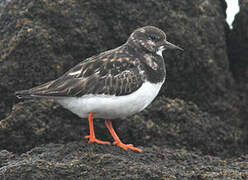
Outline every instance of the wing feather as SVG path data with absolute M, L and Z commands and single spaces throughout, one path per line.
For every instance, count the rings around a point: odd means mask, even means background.
M 33 96 L 60 97 L 80 97 L 87 94 L 98 94 L 113 95 L 120 96 L 129 94 L 141 87 L 143 80 L 142 73 L 140 73 L 138 68 L 134 64 L 135 59 L 129 58 L 122 58 L 121 63 L 120 62 L 120 58 L 114 59 L 111 55 L 107 56 L 97 57 L 93 60 L 92 58 L 80 63 L 71 69 L 62 76 L 55 80 L 29 90 L 29 94 Z

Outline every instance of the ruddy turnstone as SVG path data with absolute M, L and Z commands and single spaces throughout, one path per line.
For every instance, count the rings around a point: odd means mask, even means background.
M 147 26 L 137 29 L 131 34 L 126 43 L 116 48 L 99 54 L 84 60 L 57 79 L 38 86 L 31 89 L 15 92 L 18 98 L 36 97 L 43 98 L 53 98 L 60 104 L 82 118 L 88 117 L 90 133 L 90 135 L 85 137 L 91 142 L 95 142 L 101 144 L 110 144 L 110 142 L 98 140 L 95 136 L 93 124 L 93 117 L 105 119 L 105 124 L 113 138 L 116 145 L 126 150 L 129 149 L 136 151 L 141 152 L 142 150 L 131 145 L 122 143 L 112 127 L 111 119 L 121 118 L 129 116 L 141 111 L 151 103 L 157 95 L 161 87 L 165 80 L 166 74 L 165 64 L 162 54 L 163 50 L 168 49 L 177 49 L 182 50 L 181 48 L 171 43 L 166 40 L 166 34 L 161 30 L 152 26 Z

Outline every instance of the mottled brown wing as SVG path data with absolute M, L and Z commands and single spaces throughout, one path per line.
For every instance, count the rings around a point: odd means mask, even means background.
M 56 80 L 52 81 L 40 86 L 34 88 L 30 90 L 30 94 L 34 96 L 50 96 L 54 97 L 58 96 L 61 97 L 65 96 L 74 97 L 79 97 L 88 94 L 100 94 L 113 95 L 120 96 L 129 94 L 141 87 L 143 80 L 142 74 L 140 74 L 139 69 L 134 65 L 134 61 L 129 58 L 125 57 L 121 57 L 115 58 L 109 56 L 103 57 L 104 57 L 94 59 L 94 57 L 81 63 L 76 66 L 70 70 L 62 76 Z

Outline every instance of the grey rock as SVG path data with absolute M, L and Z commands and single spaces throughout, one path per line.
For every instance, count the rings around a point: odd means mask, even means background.
M 233 30 L 229 31 L 227 40 L 228 44 L 228 52 L 230 63 L 230 69 L 236 81 L 236 86 L 238 93 L 240 104 L 240 111 L 239 115 L 241 120 L 243 120 L 241 125 L 245 132 L 246 141 L 245 139 L 246 144 L 248 141 L 248 130 L 247 132 L 248 126 L 247 120 L 248 114 L 248 60 L 247 62 L 248 53 L 247 48 L 248 50 L 248 30 L 247 32 L 248 26 L 248 1 L 244 0 L 240 0 L 239 2 L 240 6 L 240 12 L 236 15 L 235 20 L 233 23 Z
M 65 144 L 48 144 L 44 146 L 37 147 L 16 158 L 12 158 L 9 162 L 0 168 L 0 177 L 7 180 L 12 179 L 80 179 L 148 179 L 246 179 L 248 176 L 247 165 L 248 167 L 248 156 L 246 155 L 239 158 L 235 158 L 223 160 L 221 158 L 208 155 L 206 156 L 201 155 L 182 149 L 171 149 L 166 146 L 159 148 L 145 148 L 143 153 L 128 152 L 116 148 L 112 146 L 104 146 L 100 145 L 72 142 Z M 7 158 L 9 154 L 0 152 L 0 159 Z
M 225 12 L 226 5 L 224 0 L 200 0 L 180 1 L 146 0 L 142 2 L 117 0 L 113 1 L 100 1 L 96 0 L 88 1 L 72 0 L 54 1 L 10 0 L 0 11 L 0 147 L 0 179 L 101 179 L 105 177 L 109 179 L 186 179 L 243 179 L 247 178 L 247 99 L 247 87 L 243 75 L 244 59 L 231 51 L 231 42 L 240 43 L 240 52 L 246 54 L 247 34 L 242 28 L 246 18 L 246 11 L 247 3 L 243 0 L 240 15 L 236 18 L 233 31 L 228 29 L 225 19 Z M 169 41 L 178 45 L 185 49 L 184 53 L 167 51 L 164 55 L 167 67 L 167 82 L 160 93 L 160 97 L 144 111 L 122 121 L 118 120 L 113 122 L 117 132 L 125 143 L 132 143 L 145 151 L 139 154 L 134 152 L 126 151 L 114 146 L 88 144 L 84 137 L 88 132 L 88 126 L 87 119 L 81 119 L 49 100 L 26 100 L 21 102 L 14 97 L 15 90 L 27 89 L 58 77 L 73 66 L 86 58 L 103 51 L 116 47 L 125 42 L 132 31 L 136 28 L 145 25 L 154 25 L 166 31 Z M 102 120 L 95 120 L 96 135 L 102 139 L 112 141 Z

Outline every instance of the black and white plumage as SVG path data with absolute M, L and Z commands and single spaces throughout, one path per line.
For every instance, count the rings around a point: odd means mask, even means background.
M 162 55 L 162 51 L 168 48 L 173 49 L 182 49 L 170 43 L 166 39 L 166 34 L 161 30 L 152 26 L 146 26 L 135 30 L 130 36 L 125 44 L 112 50 L 110 50 L 84 60 L 57 79 L 33 88 L 29 90 L 20 91 L 16 92 L 17 97 L 22 98 L 36 97 L 53 98 L 64 107 L 83 118 L 89 115 L 90 135 L 85 137 L 90 139 L 89 142 L 95 142 L 103 144 L 109 144 L 109 142 L 100 141 L 95 138 L 93 126 L 93 116 L 100 118 L 110 119 L 121 118 L 128 116 L 141 111 L 149 105 L 157 95 L 161 87 L 165 80 L 166 72 L 164 60 Z M 121 142 L 114 131 L 110 120 L 106 120 L 105 123 L 111 134 L 114 138 L 116 144 L 124 149 L 130 149 L 141 152 L 141 150 L 130 145 L 126 145 Z
M 133 32 L 126 43 L 115 49 L 104 52 L 83 61 L 74 67 L 57 79 L 33 88 L 29 90 L 20 91 L 16 92 L 17 97 L 36 97 L 53 98 L 63 106 L 81 117 L 87 117 L 89 112 L 95 112 L 96 117 L 113 119 L 114 118 L 126 117 L 142 110 L 151 103 L 158 93 L 165 79 L 166 73 L 162 51 L 168 48 L 182 49 L 166 41 L 166 34 L 161 30 L 152 26 L 148 26 L 138 29 Z M 123 108 L 127 110 L 121 114 Z M 113 115 L 110 114 L 114 111 Z M 124 107 L 130 107 L 128 109 Z M 117 112 L 114 112 L 115 108 Z

